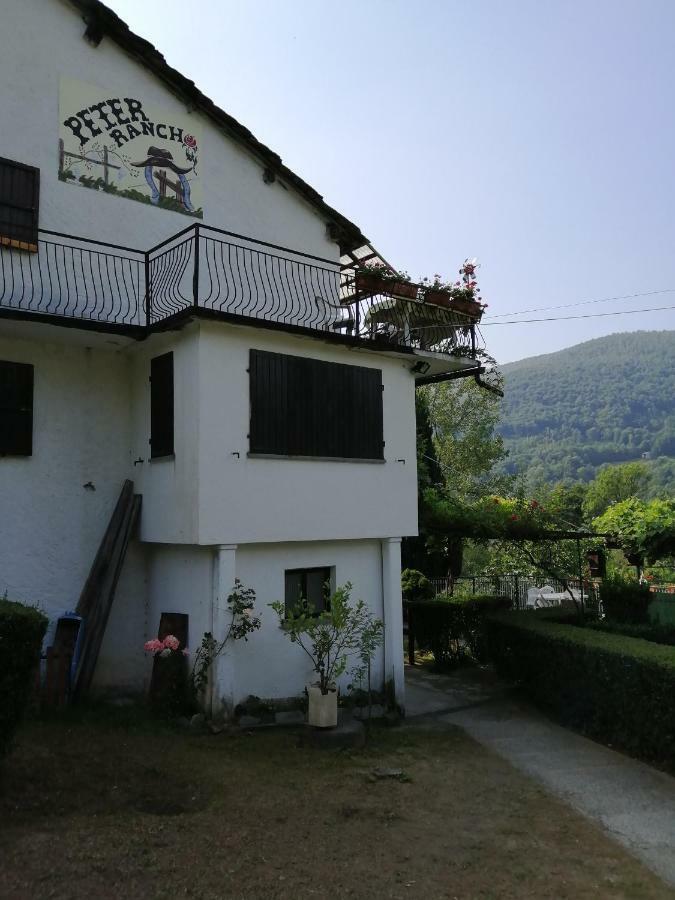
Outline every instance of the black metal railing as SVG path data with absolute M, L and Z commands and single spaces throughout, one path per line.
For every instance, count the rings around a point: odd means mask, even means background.
M 126 326 L 152 326 L 193 307 L 229 316 L 346 337 L 393 347 L 410 347 L 469 356 L 475 353 L 475 317 L 424 302 L 423 295 L 408 298 L 386 293 L 360 293 L 353 271 L 341 271 L 338 264 L 326 259 L 204 225 L 193 225 L 146 251 L 40 230 L 36 253 L 10 245 L 0 248 L 0 307 Z
M 8 244 L 0 249 L 0 306 L 23 311 L 124 325 L 144 325 L 143 299 L 145 292 L 144 253 L 125 247 L 100 243 L 89 239 L 72 237 L 49 231 L 39 231 L 36 252 L 27 251 Z

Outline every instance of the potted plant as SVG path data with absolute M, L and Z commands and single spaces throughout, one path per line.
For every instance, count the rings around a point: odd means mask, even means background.
M 389 267 L 381 263 L 364 266 L 356 270 L 355 279 L 357 292 L 364 296 L 370 296 L 382 294 L 386 294 L 407 299 L 416 299 L 419 285 L 411 282 L 409 275 L 405 272 L 395 272 Z
M 318 676 L 318 680 L 307 685 L 308 702 L 308 725 L 320 728 L 335 727 L 337 723 L 337 705 L 338 697 L 337 680 L 346 670 L 350 656 L 358 655 L 361 665 L 368 664 L 379 642 L 382 630 L 382 623 L 374 619 L 362 599 L 352 605 L 350 601 L 352 583 L 346 583 L 327 599 L 326 610 L 316 613 L 305 600 L 300 606 L 289 611 L 281 601 L 270 604 L 279 617 L 280 627 L 293 643 L 297 643 L 311 661 L 313 672 Z
M 423 298 L 426 303 L 457 311 L 475 318 L 479 319 L 487 305 L 482 303 L 479 295 L 475 272 L 479 263 L 474 259 L 470 260 L 466 259 L 459 271 L 461 279 L 452 283 L 442 281 L 440 274 L 435 274 L 432 282 L 427 278 L 422 279 Z

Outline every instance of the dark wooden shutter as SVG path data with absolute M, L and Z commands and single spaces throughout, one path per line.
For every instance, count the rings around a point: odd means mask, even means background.
M 33 391 L 34 371 L 33 365 L 1 361 L 0 366 L 0 455 L 15 455 L 28 456 L 32 455 Z
M 150 439 L 151 451 L 151 458 L 166 456 L 174 453 L 174 386 L 173 353 L 170 352 L 151 359 L 151 435 Z
M 256 350 L 250 350 L 250 452 L 300 456 L 364 459 L 383 459 L 382 370 L 334 363 Z
M 2 158 L 0 158 L 0 244 L 7 244 L 27 250 L 37 250 L 39 207 L 39 186 L 40 174 L 39 169 Z

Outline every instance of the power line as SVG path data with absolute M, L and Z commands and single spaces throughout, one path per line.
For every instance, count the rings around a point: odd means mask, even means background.
M 675 309 L 675 305 L 660 307 L 643 309 L 625 310 L 602 313 L 596 313 L 557 317 L 550 317 L 522 320 L 512 320 L 496 322 L 482 321 L 481 326 L 516 324 L 523 324 L 562 321 L 600 317 L 617 316 L 617 315 L 643 313 L 670 310 Z
M 574 303 L 540 308 L 534 308 L 504 313 L 500 313 L 487 316 L 486 319 L 502 318 L 506 316 L 526 314 L 530 313 L 576 307 L 584 305 L 617 301 L 634 298 L 675 292 L 675 288 L 670 289 L 662 289 L 645 292 L 641 292 L 625 295 L 579 301 Z

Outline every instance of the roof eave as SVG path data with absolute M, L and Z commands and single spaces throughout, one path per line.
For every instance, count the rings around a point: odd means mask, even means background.
M 148 41 L 133 32 L 117 14 L 99 0 L 67 0 L 70 4 L 78 9 L 86 25 L 98 36 L 107 36 L 129 55 L 147 68 L 190 107 L 197 109 L 211 120 L 230 137 L 246 147 L 263 165 L 268 178 L 273 179 L 279 177 L 292 187 L 324 217 L 331 236 L 339 244 L 341 253 L 346 253 L 369 242 L 358 226 L 327 204 L 317 191 L 284 164 L 280 156 L 263 144 L 244 126 L 218 106 L 198 89 L 195 83 L 168 64 L 163 55 Z

